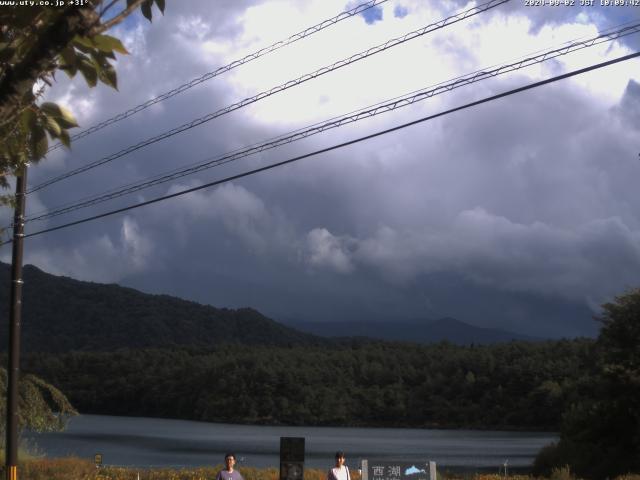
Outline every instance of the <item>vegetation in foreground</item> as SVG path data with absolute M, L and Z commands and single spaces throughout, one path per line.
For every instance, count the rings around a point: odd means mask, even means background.
M 144 469 L 117 467 L 104 467 L 98 468 L 89 460 L 74 458 L 62 458 L 60 459 L 33 459 L 22 462 L 19 468 L 19 477 L 24 480 L 186 480 L 212 480 L 223 465 L 178 469 L 165 468 L 161 469 Z M 447 480 L 581 480 L 573 475 L 567 467 L 553 470 L 549 477 L 536 477 L 528 475 L 517 475 L 479 474 L 458 475 L 445 472 L 438 472 L 438 477 Z M 238 469 L 246 480 L 278 480 L 279 472 L 277 468 L 262 468 L 242 467 Z M 305 469 L 304 480 L 326 480 L 326 471 L 321 469 Z M 640 475 L 622 475 L 614 480 L 640 480 Z M 360 476 L 356 471 L 352 471 L 352 480 L 360 480 Z M 0 471 L 0 475 L 4 476 L 4 471 Z
M 501 345 L 460 347 L 444 344 L 425 346 L 406 344 L 356 342 L 330 348 L 280 348 L 258 347 L 242 350 L 233 345 L 210 350 L 75 352 L 58 356 L 48 354 L 30 355 L 26 363 L 44 378 L 61 387 L 81 410 L 99 413 L 133 414 L 142 407 L 140 414 L 245 423 L 273 423 L 323 425 L 431 426 L 504 427 L 560 425 L 559 443 L 545 447 L 535 460 L 534 473 L 544 478 L 555 478 L 566 464 L 580 477 L 592 479 L 614 478 L 629 472 L 640 472 L 640 302 L 640 289 L 635 289 L 603 306 L 601 333 L 596 341 L 579 340 L 530 344 L 519 342 Z M 230 395 L 215 395 L 222 389 Z
M 535 470 L 543 474 L 560 465 L 570 464 L 575 472 L 582 476 L 595 479 L 611 478 L 629 472 L 640 472 L 640 289 L 635 289 L 615 298 L 614 302 L 604 304 L 600 320 L 602 328 L 594 348 L 595 370 L 577 381 L 574 387 L 576 402 L 572 402 L 563 414 L 559 442 L 542 450 L 536 459 Z
M 91 88 L 100 82 L 117 90 L 117 74 L 112 62 L 116 59 L 115 53 L 128 54 L 119 39 L 103 33 L 121 22 L 139 7 L 143 15 L 151 22 L 153 3 L 164 13 L 165 0 L 128 0 L 117 13 L 111 8 L 118 2 L 106 2 L 102 0 L 79 2 L 63 2 L 54 9 L 46 2 L 25 2 L 12 8 L 0 9 L 0 147 L 0 205 L 14 204 L 14 195 L 1 193 L 9 187 L 8 176 L 21 176 L 24 165 L 37 162 L 47 155 L 50 139 L 70 148 L 71 138 L 68 130 L 79 126 L 72 113 L 55 103 L 41 101 L 46 88 L 56 81 L 55 72 L 64 71 L 71 79 L 79 72 Z
M 65 428 L 67 418 L 78 413 L 62 392 L 55 387 L 36 376 L 27 373 L 19 379 L 18 398 L 19 405 L 18 418 L 18 426 L 20 430 L 27 428 L 36 432 L 59 431 Z M 4 437 L 6 424 L 4 420 L 6 416 L 7 400 L 6 390 L 8 381 L 6 369 L 0 367 L 0 420 L 0 438 Z

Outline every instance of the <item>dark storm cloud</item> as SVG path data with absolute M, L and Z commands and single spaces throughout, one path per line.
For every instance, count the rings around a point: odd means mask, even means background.
M 626 79 L 617 99 L 617 79 L 627 71 L 619 69 L 616 78 L 594 75 L 509 98 L 283 168 L 98 222 L 30 239 L 25 258 L 46 270 L 88 280 L 118 282 L 154 292 L 169 293 L 220 306 L 252 306 L 278 318 L 324 320 L 434 318 L 452 315 L 474 324 L 510 328 L 540 336 L 593 333 L 591 310 L 613 294 L 640 282 L 640 201 L 635 184 L 640 172 L 637 120 L 638 80 Z M 303 125 L 291 119 L 333 105 L 337 98 L 376 93 L 376 101 L 399 93 L 392 88 L 408 78 L 448 73 L 459 74 L 485 65 L 480 41 L 494 33 L 520 27 L 523 14 L 532 20 L 531 31 L 576 20 L 579 11 L 526 10 L 519 2 L 511 2 L 508 22 L 499 10 L 474 22 L 465 35 L 444 33 L 406 47 L 414 54 L 405 58 L 400 48 L 384 59 L 395 68 L 344 71 L 337 88 L 327 81 L 310 82 L 306 95 L 293 97 L 294 90 L 259 107 L 240 110 L 31 196 L 28 207 L 33 211 L 220 154 Z M 91 125 L 263 46 L 260 31 L 247 28 L 249 15 L 261 17 L 270 5 L 252 2 L 191 2 L 169 2 L 166 15 L 149 25 L 142 20 L 120 31 L 133 55 L 119 59 L 120 93 L 101 88 L 89 91 L 78 82 L 57 84 L 52 94 L 75 111 L 83 125 Z M 284 52 L 250 68 L 243 68 L 199 86 L 77 143 L 70 154 L 60 150 L 32 171 L 30 184 L 104 156 L 255 93 L 254 76 L 273 74 L 275 60 L 285 76 L 299 74 L 300 57 L 289 60 Z M 271 152 L 134 195 L 104 209 L 167 194 L 229 174 L 304 153 L 524 84 L 553 69 L 546 67 L 539 74 L 527 72 L 480 84 L 356 126 L 347 127 Z M 329 29 L 317 44 L 305 39 L 298 48 L 347 55 L 343 47 L 367 29 L 372 35 L 396 22 L 441 18 L 420 2 L 407 2 L 403 19 L 389 13 L 373 25 L 350 23 L 335 30 L 345 36 L 334 41 Z M 253 29 L 272 25 L 267 17 Z M 558 61 L 554 68 L 560 72 L 568 68 Z M 85 210 L 63 220 L 85 217 Z M 297 3 L 295 13 L 306 11 Z
M 633 80 L 630 80 L 627 86 L 619 108 L 619 110 L 624 120 L 625 127 L 630 128 L 640 129 L 640 83 Z

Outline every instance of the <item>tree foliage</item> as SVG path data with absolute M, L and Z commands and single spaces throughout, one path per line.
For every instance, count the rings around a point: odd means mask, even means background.
M 104 33 L 139 8 L 147 19 L 151 20 L 154 2 L 163 13 L 165 5 L 164 0 L 126 0 L 126 2 L 98 0 L 89 0 L 82 2 L 66 2 L 59 6 L 50 6 L 40 3 L 0 7 L 0 187 L 8 188 L 8 176 L 19 174 L 25 163 L 37 162 L 46 156 L 50 140 L 55 140 L 70 148 L 71 141 L 69 130 L 78 126 L 73 114 L 63 106 L 42 100 L 45 89 L 55 81 L 57 71 L 64 71 L 70 78 L 80 73 L 91 88 L 99 82 L 117 89 L 117 75 L 113 64 L 117 53 L 126 54 L 126 49 L 118 39 Z M 20 382 L 19 426 L 41 431 L 61 428 L 67 416 L 76 412 L 63 394 L 53 386 L 32 375 L 25 375 Z M 13 203 L 13 195 L 0 195 L 0 205 Z M 0 370 L 0 387 L 6 391 L 6 370 Z M 4 395 L 0 401 L 0 410 L 5 416 L 6 406 Z
M 604 304 L 601 318 L 602 328 L 596 343 L 597 367 L 593 374 L 583 378 L 575 387 L 575 401 L 568 408 L 563 417 L 560 440 L 558 444 L 546 449 L 537 462 L 541 474 L 555 466 L 569 464 L 577 474 L 590 478 L 604 478 L 632 472 L 640 473 L 640 289 L 635 289 L 617 297 L 614 302 Z
M 89 86 L 94 87 L 99 82 L 117 89 L 117 75 L 113 64 L 117 53 L 126 55 L 127 51 L 118 38 L 103 33 L 139 8 L 147 19 L 151 20 L 153 3 L 164 13 L 165 0 L 131 0 L 123 1 L 89 0 L 82 2 L 68 2 L 58 7 L 38 5 L 13 6 L 0 8 L 0 187 L 8 188 L 7 176 L 18 174 L 23 165 L 29 162 L 37 162 L 46 156 L 50 140 L 57 140 L 69 148 L 70 144 L 69 129 L 76 127 L 77 123 L 72 113 L 64 107 L 48 102 L 41 103 L 45 88 L 53 83 L 59 70 L 71 77 L 81 74 Z M 11 202 L 12 196 L 2 195 L 0 202 L 6 204 Z
M 78 413 L 63 393 L 55 387 L 36 376 L 31 374 L 21 375 L 19 386 L 18 425 L 20 431 L 25 428 L 35 431 L 40 432 L 61 430 L 65 425 L 68 418 Z M 4 368 L 0 368 L 0 418 L 6 418 L 6 403 L 7 373 Z M 5 425 L 3 421 L 0 425 L 0 432 L 4 432 Z M 4 434 L 0 438 L 4 439 Z
M 176 348 L 123 350 L 109 352 L 30 353 L 24 359 L 25 368 L 60 386 L 82 413 L 166 417 L 209 421 L 260 424 L 424 427 L 491 428 L 557 430 L 564 405 L 574 400 L 568 396 L 573 382 L 589 369 L 593 340 L 582 340 L 533 343 L 517 342 L 487 346 L 457 346 L 445 343 L 428 345 L 350 340 L 319 346 L 303 345 L 291 347 L 225 344 L 207 348 Z
M 209 346 L 233 341 L 251 345 L 271 345 L 275 346 L 324 344 L 328 341 L 287 327 L 268 318 L 253 309 L 221 309 L 165 295 L 152 295 L 116 285 L 106 285 L 53 276 L 30 265 L 25 265 L 23 272 L 24 277 L 21 340 L 27 352 L 61 352 L 73 350 L 116 350 L 122 348 L 143 348 L 181 345 L 194 346 Z M 10 266 L 0 262 L 0 311 L 10 309 Z M 0 316 L 0 352 L 8 346 L 8 318 Z

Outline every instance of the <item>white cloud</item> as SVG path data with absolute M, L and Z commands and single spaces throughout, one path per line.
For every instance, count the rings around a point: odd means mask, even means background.
M 31 263 L 52 274 L 71 276 L 82 280 L 104 282 L 116 282 L 131 274 L 148 270 L 152 265 L 154 250 L 154 241 L 148 236 L 141 232 L 137 222 L 128 216 L 121 221 L 120 233 L 117 240 L 105 234 L 78 237 L 73 245 L 52 248 L 28 242 L 25 255 L 25 263 Z
M 77 235 L 71 229 L 37 241 L 27 251 L 28 258 L 46 270 L 91 280 L 114 281 L 134 272 L 153 285 L 159 267 L 171 272 L 187 266 L 204 286 L 234 275 L 236 297 L 260 309 L 246 285 L 260 284 L 256 270 L 263 269 L 261 282 L 302 289 L 308 280 L 336 276 L 365 298 L 379 279 L 394 304 L 410 304 L 413 281 L 431 273 L 452 273 L 502 292 L 522 292 L 598 303 L 600 298 L 639 281 L 638 249 L 640 198 L 637 194 L 639 128 L 634 124 L 638 60 L 491 103 L 270 172 L 133 211 L 124 220 L 96 222 Z M 588 37 L 616 22 L 614 18 L 569 9 L 525 9 L 511 3 L 284 92 L 117 160 L 76 179 L 38 193 L 38 201 L 49 207 L 232 150 L 314 122 L 579 37 Z M 63 76 L 51 95 L 70 105 L 85 126 L 120 112 L 341 11 L 346 2 L 321 0 L 298 2 L 216 1 L 193 1 L 168 4 L 166 16 L 117 30 L 132 54 L 118 59 L 120 93 L 102 87 L 89 91 L 79 80 L 65 84 Z M 286 48 L 220 76 L 75 144 L 71 153 L 59 151 L 31 173 L 33 183 L 71 167 L 77 167 L 325 65 L 428 24 L 471 3 L 402 1 L 407 15 L 395 16 L 392 1 L 382 5 L 384 19 L 368 26 L 362 17 L 350 19 Z M 456 90 L 399 111 L 336 130 L 141 194 L 147 199 L 337 143 L 556 74 L 627 53 L 630 48 L 620 43 L 585 50 L 580 54 Z M 322 301 L 329 302 L 339 294 L 332 291 Z
M 483 285 L 489 285 L 504 291 L 534 292 L 543 295 L 581 301 L 594 298 L 603 301 L 615 292 L 640 282 L 640 230 L 632 230 L 618 218 L 599 219 L 588 222 L 576 229 L 553 227 L 540 222 L 520 224 L 490 213 L 480 207 L 460 213 L 448 227 L 435 231 L 431 229 L 395 230 L 386 226 L 379 228 L 373 236 L 365 238 L 335 237 L 325 229 L 314 229 L 308 236 L 311 265 L 332 269 L 340 273 L 354 273 L 360 268 L 377 270 L 381 278 L 405 285 L 421 275 L 436 272 L 453 272 Z
M 283 214 L 276 209 L 267 207 L 262 199 L 244 187 L 229 182 L 213 189 L 194 192 L 154 209 L 145 218 L 145 226 L 158 232 L 170 225 L 183 248 L 187 248 L 191 238 L 202 233 L 203 229 L 208 231 L 214 245 L 222 239 L 233 238 L 255 255 L 265 255 L 270 252 L 293 248 L 291 226 Z M 167 195 L 197 186 L 198 182 L 173 185 L 168 189 Z
M 348 246 L 351 241 L 348 237 L 337 237 L 333 235 L 327 230 L 323 228 L 315 228 L 308 233 L 307 237 L 308 259 L 309 264 L 315 267 L 325 267 L 342 274 L 350 273 L 353 269 Z
M 136 221 L 128 217 L 124 217 L 121 233 L 121 241 L 125 256 L 130 264 L 136 270 L 144 269 L 148 265 L 153 249 L 153 242 L 142 234 Z

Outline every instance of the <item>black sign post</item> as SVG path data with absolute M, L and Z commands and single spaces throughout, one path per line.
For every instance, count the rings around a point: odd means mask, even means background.
M 280 437 L 280 480 L 303 480 L 305 449 L 305 437 Z

